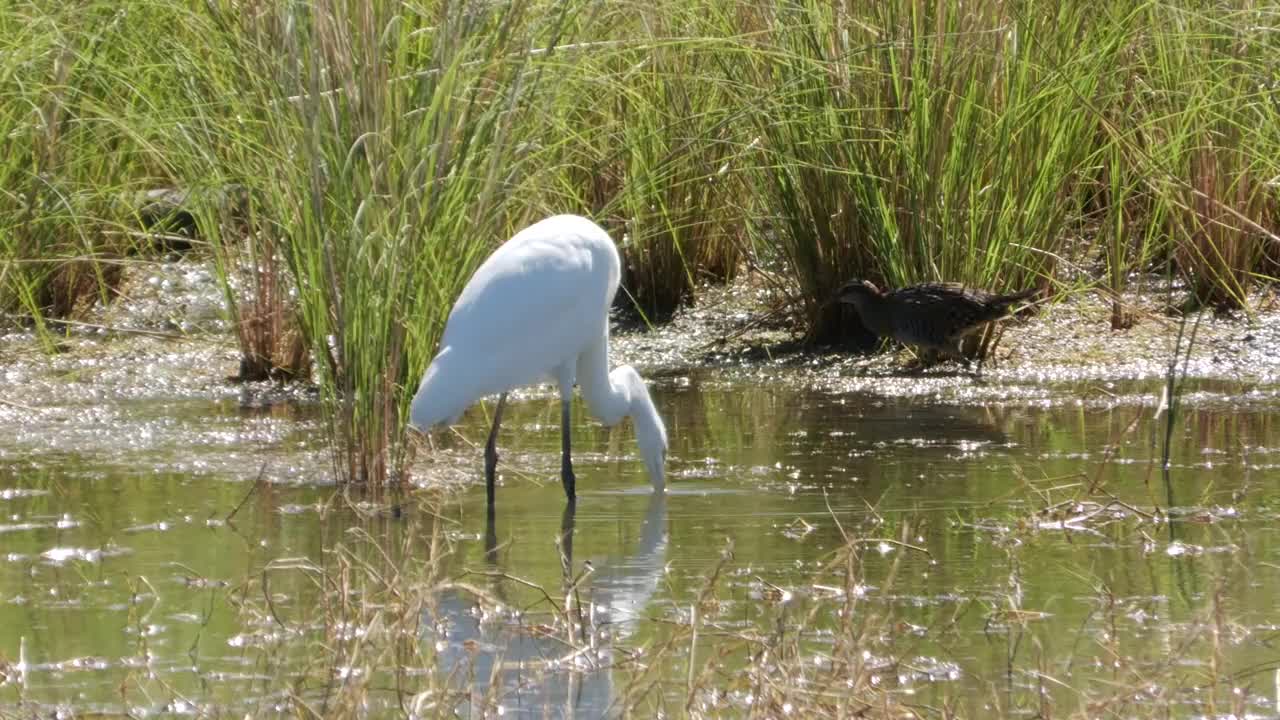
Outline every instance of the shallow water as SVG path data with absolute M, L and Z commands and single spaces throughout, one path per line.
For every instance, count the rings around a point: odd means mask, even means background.
M 669 494 L 651 495 L 629 431 L 580 423 L 573 436 L 580 500 L 568 515 L 558 483 L 558 405 L 533 392 L 509 408 L 503 429 L 497 515 L 486 516 L 483 487 L 367 497 L 332 487 L 315 407 L 304 402 L 247 405 L 234 391 L 196 392 L 181 383 L 156 383 L 148 393 L 67 392 L 56 402 L 29 395 L 0 414 L 0 713 L 246 715 L 333 713 L 343 690 L 364 683 L 362 714 L 448 712 L 499 706 L 505 715 L 598 717 L 633 706 L 641 712 L 742 714 L 760 695 L 741 668 L 765 662 L 822 672 L 840 646 L 854 643 L 870 684 L 909 705 L 1025 716 L 1106 696 L 1113 712 L 1152 702 L 1176 715 L 1277 714 L 1274 673 L 1280 662 L 1280 502 L 1274 492 L 1280 449 L 1274 389 L 1193 381 L 1174 429 L 1168 478 L 1159 463 L 1167 415 L 1157 415 L 1159 382 L 1003 386 L 960 378 L 939 379 L 939 391 L 884 396 L 866 381 L 815 388 L 758 373 L 701 373 L 658 376 L 652 390 L 671 437 Z M 463 440 L 440 434 L 438 456 L 416 466 L 422 478 L 478 478 L 480 454 Z M 370 659 L 389 618 L 398 619 L 396 654 Z M 472 444 L 485 438 L 485 413 L 477 408 L 459 430 Z M 794 648 L 793 666 L 750 653 L 770 643 Z M 853 634 L 841 613 L 886 620 Z M 853 538 L 857 562 L 823 570 Z

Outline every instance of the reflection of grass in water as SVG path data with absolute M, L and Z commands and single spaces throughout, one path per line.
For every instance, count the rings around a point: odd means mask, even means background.
M 1001 715 L 1156 717 L 1185 713 L 1242 715 L 1256 704 L 1249 692 L 1235 692 L 1274 667 L 1236 661 L 1232 648 L 1246 637 L 1249 627 L 1234 615 L 1233 589 L 1248 586 L 1229 554 L 1208 575 L 1190 580 L 1203 602 L 1164 587 L 1155 575 L 1147 592 L 1108 584 L 1106 577 L 1084 566 L 1061 569 L 1093 591 L 1077 600 L 1089 608 L 1079 627 L 1064 627 L 1057 619 L 1050 589 L 1027 587 L 1021 570 L 1036 539 L 1067 531 L 1082 539 L 1100 530 L 1119 543 L 1137 543 L 1154 526 L 1150 519 L 1118 506 L 1103 514 L 1074 509 L 1075 527 L 1058 528 L 1047 515 L 981 531 L 1000 548 L 1010 571 L 1004 587 L 951 601 L 917 595 L 912 571 L 928 551 L 914 546 L 921 529 L 916 520 L 839 527 L 846 541 L 791 587 L 779 587 L 756 577 L 728 546 L 704 568 L 704 580 L 673 594 L 674 606 L 650 605 L 630 634 L 591 611 L 591 567 L 570 562 L 558 588 L 495 569 L 449 570 L 457 525 L 430 506 L 410 510 L 401 521 L 375 510 L 338 535 L 319 561 L 277 560 L 233 591 L 242 622 L 262 640 L 246 649 L 265 679 L 253 694 L 261 698 L 287 696 L 291 711 L 302 716 L 345 717 L 392 709 L 418 717 L 451 716 L 466 704 L 472 716 L 513 710 L 559 713 L 569 706 L 550 687 L 583 697 L 589 683 L 605 684 L 610 712 L 625 716 L 961 717 L 982 711 Z M 990 652 L 973 657 L 958 652 L 972 633 L 981 633 Z M 482 636 L 446 638 L 445 629 L 472 622 Z M 513 649 L 522 643 L 541 652 L 533 657 Z M 287 586 L 309 598 L 279 592 Z M 1148 626 L 1163 636 L 1151 643 Z

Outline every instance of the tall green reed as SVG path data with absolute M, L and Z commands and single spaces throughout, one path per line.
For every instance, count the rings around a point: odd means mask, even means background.
M 439 338 L 453 300 L 481 258 L 524 215 L 508 207 L 508 194 L 525 179 L 518 120 L 536 105 L 539 91 L 536 58 L 556 36 L 558 16 L 526 14 L 527 8 L 327 0 L 309 5 L 270 8 L 254 19 L 241 19 L 246 41 L 245 82 L 251 82 L 270 121 L 263 123 L 261 153 L 244 159 L 243 175 L 259 180 L 264 211 L 296 287 L 298 315 L 315 364 L 314 372 L 330 411 L 338 474 L 350 480 L 383 482 L 401 471 L 406 447 L 402 433 L 413 386 Z M 274 49 L 283 48 L 286 60 L 281 64 Z
M 1120 293 L 1130 274 L 1160 267 L 1181 275 L 1190 290 L 1187 306 L 1246 307 L 1248 286 L 1266 266 L 1268 249 L 1278 247 L 1275 185 L 1259 179 L 1276 176 L 1276 93 L 1270 78 L 1277 59 L 1275 46 L 1259 28 L 1274 12 L 1266 9 L 1202 5 L 1188 6 L 1131 3 L 1125 12 L 1138 20 L 1112 70 L 1121 83 L 1098 105 L 1089 102 L 1081 109 L 1102 117 L 1095 167 L 1101 179 L 1097 195 L 1085 190 L 1086 219 L 1095 215 L 1103 220 L 1098 231 L 1110 290 Z M 1130 324 L 1117 299 L 1113 309 L 1112 328 Z
M 719 8 L 666 2 L 613 4 L 589 15 L 580 31 L 587 37 L 628 38 L 567 56 L 554 70 L 560 79 L 552 136 L 560 138 L 555 162 L 562 167 L 558 189 L 567 205 L 599 219 L 621 244 L 623 275 L 619 303 L 650 319 L 664 319 L 682 305 L 693 301 L 698 281 L 730 279 L 739 267 L 742 234 L 741 211 L 735 201 L 742 188 L 731 161 L 737 146 L 733 118 L 742 115 L 721 67 L 724 54 L 736 54 L 733 29 Z
M 1274 71 L 1280 50 L 1260 25 L 1274 20 L 1274 10 L 1212 6 L 1172 7 L 1153 5 L 1146 8 L 1147 41 L 1141 46 L 1143 91 L 1136 94 L 1125 118 L 1134 124 L 1141 151 L 1130 172 L 1144 177 L 1161 212 L 1152 218 L 1167 239 L 1170 257 L 1189 285 L 1192 303 L 1228 307 L 1247 307 L 1247 286 L 1263 260 L 1265 245 L 1277 243 L 1275 176 L 1280 175 L 1276 126 L 1280 118 L 1280 97 L 1275 90 Z
M 127 215 L 114 200 L 121 190 L 121 178 L 140 171 L 148 165 L 145 149 L 113 122 L 119 113 L 142 102 L 138 94 L 128 92 L 127 68 L 140 60 L 129 51 L 141 50 L 137 37 L 123 29 L 118 10 L 107 3 L 92 3 L 72 9 L 35 3 L 11 3 L 0 9 L 0 134 L 5 140 L 0 166 L 0 309 L 33 320 L 43 330 L 45 316 L 59 318 L 105 297 L 120 274 L 118 260 L 130 249 L 130 239 L 119 231 Z M 114 144 L 116 153 L 102 152 L 106 143 Z
M 844 319 L 828 298 L 850 277 L 870 278 L 895 285 L 934 279 L 1000 287 L 1029 285 L 1052 273 L 1067 222 L 1075 216 L 1070 185 L 1086 161 L 1098 119 L 1077 111 L 1080 98 L 1098 95 L 1125 29 L 1124 24 L 1089 24 L 1098 13 L 1068 6 L 1024 8 L 1018 15 L 1004 3 L 990 2 L 961 10 L 949 3 L 884 4 L 852 10 L 814 2 L 780 6 L 767 23 L 778 56 L 756 65 L 753 84 L 776 87 L 755 117 L 763 142 L 760 182 L 776 220 L 763 231 L 778 244 L 797 281 L 812 338 L 840 336 Z M 1057 43 L 1059 63 L 1047 64 L 1044 42 Z
M 129 264 L 156 256 L 165 246 L 154 235 L 145 191 L 162 188 L 190 191 L 183 211 L 197 217 L 226 210 L 219 148 L 240 144 L 229 135 L 237 109 L 227 102 L 226 69 L 233 66 L 229 40 L 188 4 L 169 0 L 130 0 L 126 2 L 93 2 L 71 6 L 34 2 L 9 3 L 0 9 L 0 129 L 8 142 L 0 168 L 0 305 L 41 325 L 46 317 L 59 318 L 109 297 Z M 220 218 L 200 223 L 202 233 L 221 226 Z

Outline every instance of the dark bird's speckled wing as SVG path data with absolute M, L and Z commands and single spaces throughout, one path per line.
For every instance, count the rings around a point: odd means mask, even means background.
M 1008 313 L 1009 306 L 1034 294 L 1034 290 L 1006 295 L 1000 295 L 952 283 L 927 283 L 898 289 L 885 295 L 892 310 L 895 337 L 902 342 L 945 351 L 954 350 L 959 338 L 985 323 L 1000 319 Z

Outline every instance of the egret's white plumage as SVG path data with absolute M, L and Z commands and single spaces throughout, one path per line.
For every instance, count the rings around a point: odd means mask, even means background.
M 560 215 L 542 220 L 517 233 L 486 259 L 465 287 L 448 318 L 438 354 L 426 370 L 411 405 L 411 424 L 424 431 L 435 425 L 456 422 L 465 409 L 485 395 L 501 394 L 486 452 L 486 478 L 492 503 L 493 466 L 496 462 L 494 443 L 507 390 L 550 380 L 558 385 L 562 402 L 562 476 L 569 499 L 575 498 L 569 448 L 569 404 L 575 379 L 592 414 L 610 427 L 626 416 L 632 416 L 639 448 L 655 491 L 663 491 L 667 441 L 665 427 L 638 372 L 627 365 L 608 371 L 609 328 L 607 315 L 620 281 L 620 261 L 614 242 L 602 228 L 584 217 Z

